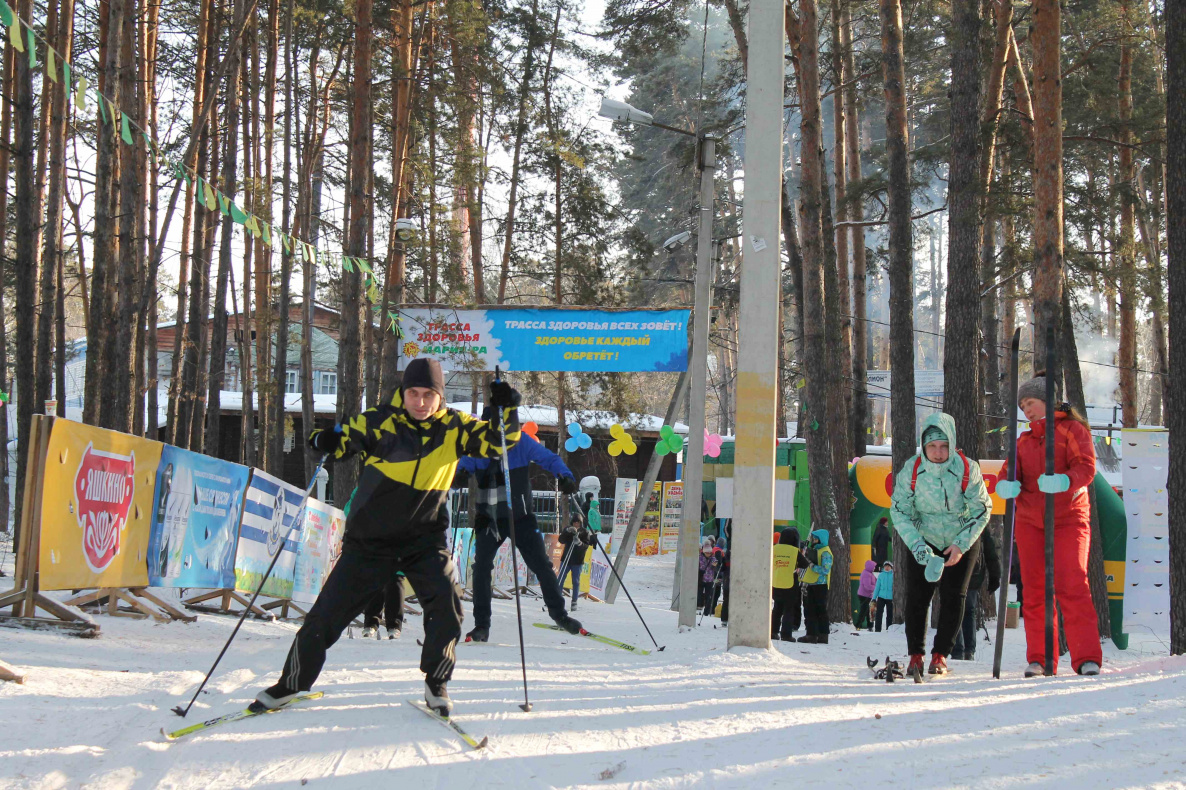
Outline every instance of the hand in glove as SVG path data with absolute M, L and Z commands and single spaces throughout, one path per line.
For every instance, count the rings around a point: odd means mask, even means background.
M 490 404 L 495 407 L 500 408 L 514 408 L 520 405 L 521 399 L 520 393 L 512 387 L 509 383 L 500 380 L 492 382 L 490 386 Z
M 1001 480 L 996 485 L 995 492 L 1001 499 L 1006 500 L 1012 499 L 1018 496 L 1021 490 L 1021 485 L 1020 481 Z
M 921 565 L 927 565 L 930 560 L 935 556 L 929 545 L 924 540 L 917 540 L 910 548 L 912 554 L 915 560 Z
M 557 478 L 557 483 L 560 491 L 566 495 L 576 494 L 579 491 L 578 484 L 572 476 L 562 475 Z
M 1053 475 L 1043 475 L 1039 476 L 1038 481 L 1039 490 L 1048 494 L 1055 494 L 1069 491 L 1070 479 L 1066 474 L 1055 474 Z
M 589 530 L 581 529 L 579 533 L 579 538 L 581 542 L 587 545 L 593 545 L 593 537 Z
M 942 575 L 945 564 L 944 558 L 932 555 L 926 563 L 926 567 L 924 575 L 926 580 L 933 583 L 939 581 Z
M 343 436 L 340 425 L 335 425 L 332 430 L 316 429 L 311 432 L 308 438 L 308 446 L 316 452 L 324 454 L 331 454 L 340 448 Z

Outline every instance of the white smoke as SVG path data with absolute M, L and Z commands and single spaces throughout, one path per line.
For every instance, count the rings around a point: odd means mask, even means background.
M 1087 321 L 1076 320 L 1076 341 L 1085 394 L 1085 400 L 1088 405 L 1110 408 L 1117 402 L 1118 370 L 1115 366 L 1118 349 L 1118 339 L 1106 337 L 1095 331 Z

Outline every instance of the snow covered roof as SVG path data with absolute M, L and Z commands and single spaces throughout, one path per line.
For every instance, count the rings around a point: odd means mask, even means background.
M 566 410 L 566 417 L 569 422 L 579 422 L 584 428 L 607 430 L 615 423 L 621 423 L 632 429 L 658 433 L 665 422 L 661 416 L 632 413 L 624 421 L 615 413 L 598 410 Z M 523 405 L 519 407 L 519 417 L 522 422 L 532 421 L 541 426 L 555 427 L 558 423 L 558 411 L 555 406 L 537 405 Z M 451 408 L 467 413 L 471 413 L 471 401 L 461 401 L 446 404 Z M 673 427 L 677 434 L 688 434 L 688 426 L 678 420 Z M 476 410 L 479 415 L 485 405 L 479 402 Z

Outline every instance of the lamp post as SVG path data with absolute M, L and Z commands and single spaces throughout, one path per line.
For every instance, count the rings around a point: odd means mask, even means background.
M 655 121 L 651 115 L 623 102 L 603 98 L 599 114 L 610 119 L 653 127 L 698 138 L 698 167 L 701 173 L 699 218 L 695 276 L 692 352 L 689 362 L 689 398 L 690 418 L 687 454 L 684 465 L 683 519 L 679 536 L 679 624 L 681 629 L 695 627 L 696 613 L 698 562 L 697 555 L 700 537 L 704 442 L 706 415 L 706 382 L 712 275 L 712 232 L 716 139 L 709 135 L 669 126 Z

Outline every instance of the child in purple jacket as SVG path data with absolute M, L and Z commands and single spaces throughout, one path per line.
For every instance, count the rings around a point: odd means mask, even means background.
M 872 620 L 869 607 L 872 599 L 876 583 L 875 571 L 878 564 L 872 560 L 867 560 L 860 576 L 858 591 L 858 609 L 854 621 L 854 625 L 857 629 L 864 628 L 872 631 Z

